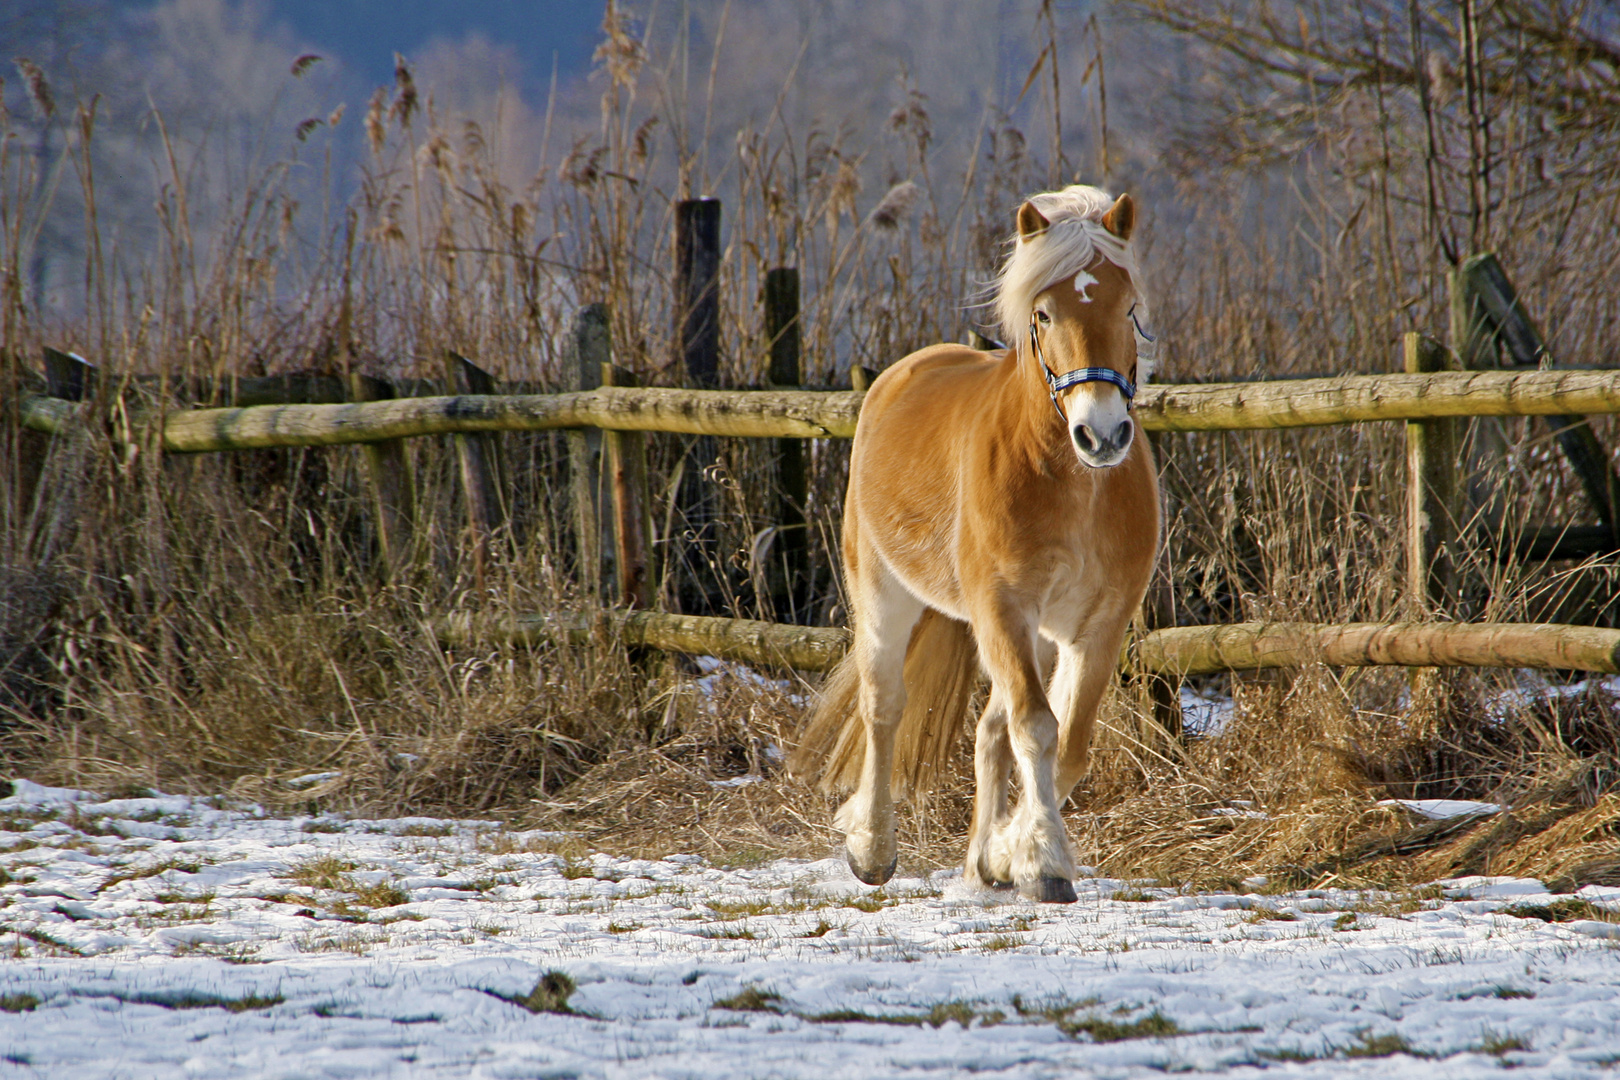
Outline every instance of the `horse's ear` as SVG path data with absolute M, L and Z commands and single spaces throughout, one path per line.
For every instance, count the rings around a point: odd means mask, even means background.
M 1102 218 L 1102 224 L 1107 231 L 1123 241 L 1129 241 L 1134 228 L 1135 216 L 1134 202 L 1129 194 L 1122 194 Z
M 1049 221 L 1035 207 L 1032 202 L 1026 201 L 1020 206 L 1016 218 L 1019 241 L 1027 241 L 1045 231 L 1049 226 Z

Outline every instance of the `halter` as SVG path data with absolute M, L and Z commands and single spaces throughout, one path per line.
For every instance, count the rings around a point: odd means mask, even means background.
M 1059 403 L 1059 394 L 1073 387 L 1086 382 L 1105 382 L 1116 386 L 1125 398 L 1128 410 L 1132 407 L 1136 386 L 1130 379 L 1111 368 L 1101 367 L 1088 367 L 1070 371 L 1060 376 L 1056 375 L 1046 363 L 1040 344 L 1035 314 L 1031 312 L 1029 331 L 1032 353 L 1043 372 L 1054 408 L 1066 424 L 1068 420 Z M 1136 319 L 1134 303 L 1128 315 L 1137 334 L 1151 343 L 1154 339 L 1143 332 Z

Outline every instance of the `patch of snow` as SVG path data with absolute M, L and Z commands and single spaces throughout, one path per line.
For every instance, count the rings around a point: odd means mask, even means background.
M 1183 684 L 1179 696 L 1184 730 L 1189 734 L 1212 738 L 1223 734 L 1233 714 L 1234 702 L 1229 696 L 1213 692 L 1200 692 Z
M 757 774 L 748 774 L 717 781 L 713 780 L 706 781 L 710 787 L 723 789 L 741 787 L 765 781 L 765 777 Z
M 1383 807 L 1397 806 L 1431 820 L 1444 820 L 1457 817 L 1479 815 L 1490 815 L 1502 812 L 1502 808 L 1499 804 L 1464 800 L 1438 799 L 1416 800 L 1388 799 L 1379 801 L 1376 805 Z
M 1594 919 L 1557 925 L 1503 911 L 1548 892 L 1532 879 L 1475 876 L 1441 882 L 1446 898 L 1404 911 L 1388 895 L 1333 888 L 1260 896 L 1262 878 L 1243 882 L 1250 895 L 1188 893 L 1095 876 L 1077 880 L 1078 904 L 1052 907 L 967 887 L 956 868 L 898 876 L 876 893 L 856 881 L 840 857 L 723 871 L 690 854 L 651 860 L 593 854 L 582 877 L 578 861 L 531 849 L 549 834 L 501 832 L 492 822 L 348 819 L 340 832 L 304 832 L 308 818 L 281 819 L 192 799 L 117 800 L 23 783 L 8 802 L 19 844 L 0 850 L 0 995 L 23 1011 L 0 1013 L 0 1073 L 79 1080 L 94 1077 L 632 1077 L 941 1078 L 989 1072 L 999 1078 L 1213 1076 L 1468 1078 L 1501 1072 L 1538 1080 L 1611 1076 L 1620 1056 L 1620 926 Z M 564 971 L 576 985 L 567 1013 L 531 1012 L 518 1004 L 549 971 Z M 164 836 L 82 833 L 68 823 L 135 819 L 166 829 Z M 330 858 L 348 867 L 336 890 L 312 883 L 299 869 Z M 404 905 L 368 906 L 366 892 L 390 886 L 409 897 Z M 1579 896 L 1620 908 L 1620 889 L 1586 886 Z M 1412 1052 L 1357 1057 L 1381 1040 Z M 1086 1030 L 1133 1034 L 1144 1036 L 1097 1042 Z
M 296 789 L 301 789 L 315 786 L 328 781 L 341 778 L 343 774 L 339 771 L 331 771 L 306 774 L 283 781 L 285 786 Z
M 1541 701 L 1565 699 L 1584 695 L 1594 683 L 1616 698 L 1620 698 L 1620 675 L 1604 676 L 1567 683 L 1553 682 L 1544 672 L 1532 669 L 1517 669 L 1512 673 L 1517 686 L 1503 690 L 1489 697 L 1486 702 L 1486 714 L 1492 720 L 1499 723 L 1510 719 Z

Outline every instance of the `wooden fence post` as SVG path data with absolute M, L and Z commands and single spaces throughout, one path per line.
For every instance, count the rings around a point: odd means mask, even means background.
M 644 432 L 603 431 L 613 508 L 613 523 L 619 603 L 629 608 L 648 608 L 651 604 L 651 584 L 656 578 L 651 556 L 652 508 L 649 491 Z M 635 374 L 610 363 L 601 365 L 602 386 L 637 387 L 641 382 Z
M 777 439 L 776 443 L 778 499 L 778 541 L 782 555 L 782 596 L 792 621 L 800 621 L 808 617 L 810 592 L 807 519 L 808 481 L 805 465 L 803 439 Z M 772 389 L 799 389 L 803 381 L 800 312 L 800 283 L 796 266 L 768 269 L 764 282 L 765 329 L 770 351 L 768 379 Z
M 1467 463 L 1467 493 L 1471 516 L 1499 542 L 1504 510 L 1497 487 L 1508 449 L 1502 420 L 1492 417 L 1476 417 L 1467 423 L 1459 453 Z M 1460 366 L 1465 371 L 1496 367 L 1493 342 L 1482 306 L 1469 288 L 1464 270 L 1458 267 L 1448 274 L 1450 346 Z
M 1486 253 L 1464 260 L 1457 273 L 1474 308 L 1517 366 L 1551 368 L 1556 366 L 1542 336 L 1493 253 Z M 1585 418 L 1576 416 L 1546 416 L 1545 421 L 1583 487 L 1586 496 L 1603 525 L 1607 527 L 1615 545 L 1620 545 L 1620 483 L 1607 451 Z
M 1456 594 L 1456 544 L 1461 513 L 1457 498 L 1457 423 L 1452 420 L 1407 421 L 1406 428 L 1408 475 L 1407 516 L 1408 602 L 1412 619 L 1419 619 L 1452 605 Z M 1404 335 L 1404 370 L 1409 374 L 1424 374 L 1446 370 L 1447 350 L 1438 342 L 1417 332 Z
M 713 389 L 719 386 L 719 284 L 721 201 L 712 198 L 682 200 L 675 205 L 675 255 L 676 345 L 687 387 Z M 716 489 L 704 472 L 718 458 L 718 444 L 712 436 L 700 436 L 692 442 L 682 474 L 681 508 L 684 519 L 683 533 L 691 542 L 678 545 L 670 536 L 670 555 L 677 555 L 684 571 L 676 586 L 676 597 L 688 611 L 707 612 L 716 606 L 719 597 L 712 595 L 718 573 L 718 522 L 720 507 Z
M 363 444 L 362 450 L 367 469 L 372 504 L 382 562 L 384 579 L 392 584 L 402 581 L 414 559 L 415 492 L 409 461 L 401 438 Z M 348 380 L 349 398 L 356 402 L 389 400 L 395 397 L 394 387 L 385 380 L 352 372 Z
M 499 482 L 499 436 L 492 433 L 454 435 L 468 527 L 471 532 L 475 586 L 480 593 L 484 591 L 486 562 L 492 533 L 506 520 L 502 500 L 502 488 Z M 450 395 L 490 395 L 496 392 L 494 378 L 454 350 L 445 350 L 446 393 Z
M 594 602 L 600 602 L 604 551 L 600 505 L 602 432 L 595 428 L 568 431 L 571 487 L 578 538 L 579 571 L 585 594 Z M 576 316 L 572 336 L 573 354 L 564 367 L 565 390 L 588 391 L 600 387 L 603 364 L 611 361 L 609 313 L 606 304 L 595 303 L 583 307 Z

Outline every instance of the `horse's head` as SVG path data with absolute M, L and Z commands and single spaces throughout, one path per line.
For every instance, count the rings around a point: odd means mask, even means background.
M 1017 246 L 1003 277 L 999 306 L 1005 333 L 1023 344 L 1024 360 L 1038 371 L 1082 465 L 1104 469 L 1120 463 L 1127 455 L 1137 428 L 1129 412 L 1139 378 L 1148 372 L 1139 369 L 1137 346 L 1141 303 L 1130 246 L 1136 207 L 1128 194 L 1111 202 L 1099 189 L 1076 187 L 1027 200 L 1019 209 Z

